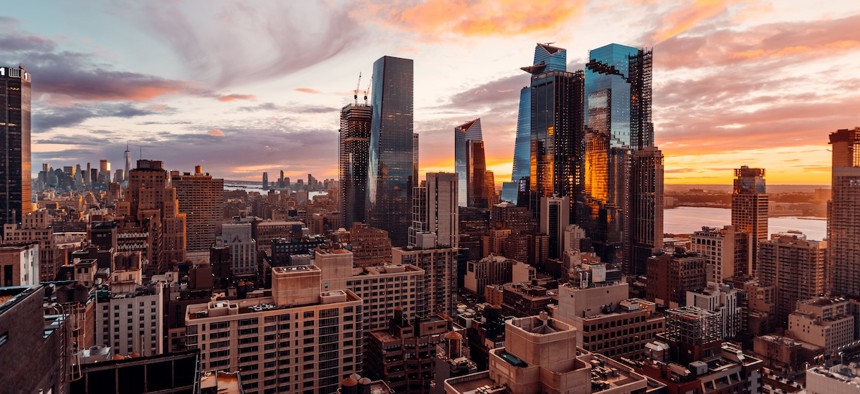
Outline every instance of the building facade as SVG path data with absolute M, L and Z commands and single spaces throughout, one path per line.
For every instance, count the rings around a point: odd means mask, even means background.
M 32 211 L 31 176 L 31 75 L 25 71 L 23 67 L 14 68 L 10 67 L 0 67 L 0 100 L 5 103 L 0 113 L 0 128 L 4 136 L 0 158 L 5 164 L 0 171 L 0 219 L 4 223 L 17 223 L 26 214 Z
M 805 300 L 823 294 L 825 281 L 825 267 L 826 241 L 809 241 L 802 234 L 794 233 L 774 234 L 770 240 L 759 242 L 759 263 L 757 275 L 760 284 L 764 286 L 775 286 L 775 307 L 776 323 L 783 327 L 787 324 L 789 315 L 796 309 L 798 301 Z
M 458 202 L 459 206 L 469 206 L 467 199 L 469 187 L 468 188 L 467 161 L 467 147 L 468 141 L 483 141 L 480 117 L 458 126 L 454 129 L 455 151 L 455 171 L 458 177 Z
M 828 238 L 830 262 L 833 268 L 831 277 L 833 293 L 851 296 L 860 296 L 860 241 L 860 212 L 857 208 L 860 203 L 860 127 L 851 130 L 843 129 L 830 134 L 830 143 L 832 147 L 832 196 L 828 208 Z
M 753 245 L 750 271 L 744 273 L 753 276 L 757 270 L 758 256 L 758 250 L 757 243 L 768 240 L 768 197 L 766 193 L 765 170 L 760 168 L 751 168 L 744 166 L 735 170 L 735 176 L 732 197 L 732 218 L 731 225 L 740 231 L 751 235 Z
M 202 166 L 196 166 L 194 173 L 180 173 L 176 171 L 171 173 L 171 182 L 176 191 L 179 207 L 179 212 L 186 215 L 186 248 L 187 252 L 199 254 L 201 253 L 208 254 L 209 249 L 214 245 L 216 236 L 220 235 L 224 212 L 224 184 L 223 179 L 214 178 L 207 173 L 203 173 Z
M 351 104 L 342 107 L 340 115 L 339 154 L 339 202 L 345 228 L 350 229 L 353 222 L 366 222 L 366 205 L 368 174 L 369 144 L 372 112 L 370 105 Z

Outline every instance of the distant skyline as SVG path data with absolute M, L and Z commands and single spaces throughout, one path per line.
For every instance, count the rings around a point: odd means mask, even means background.
M 56 167 L 107 159 L 120 169 L 127 142 L 135 161 L 142 146 L 145 158 L 163 160 L 168 168 L 191 172 L 197 163 L 214 176 L 232 180 L 259 180 L 263 171 L 295 177 L 337 178 L 337 135 L 340 107 L 351 102 L 360 71 L 360 91 L 368 85 L 373 61 L 384 55 L 415 59 L 415 131 L 421 135 L 420 176 L 429 171 L 454 172 L 454 127 L 481 117 L 488 169 L 494 172 L 497 183 L 510 179 L 520 90 L 530 78 L 518 68 L 530 64 L 535 42 L 551 42 L 567 50 L 570 71 L 583 67 L 589 50 L 612 42 L 638 47 L 654 47 L 653 114 L 656 142 L 665 155 L 666 184 L 731 184 L 732 170 L 743 165 L 767 169 L 767 184 L 830 184 L 830 155 L 827 136 L 836 129 L 860 126 L 860 11 L 860 3 L 845 2 L 757 1 L 497 1 L 432 0 L 424 2 L 366 3 L 330 0 L 319 2 L 60 2 L 19 3 L 0 12 L 2 66 L 23 65 L 32 75 L 32 169 L 37 172 L 45 161 Z

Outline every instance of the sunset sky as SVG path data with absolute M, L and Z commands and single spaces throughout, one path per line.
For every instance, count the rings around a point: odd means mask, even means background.
M 384 54 L 415 59 L 415 130 L 421 135 L 421 171 L 453 171 L 453 127 L 480 116 L 490 166 L 498 183 L 510 179 L 519 90 L 530 78 L 518 68 L 530 64 L 535 42 L 551 42 L 568 50 L 569 70 L 582 68 L 589 50 L 612 42 L 654 49 L 654 117 L 656 140 L 666 156 L 666 183 L 730 183 L 732 169 L 743 164 L 766 168 L 769 184 L 828 184 L 831 178 L 827 135 L 836 129 L 860 126 L 860 2 L 854 1 L 535 1 L 434 0 L 363 3 L 331 0 L 318 2 L 202 1 L 19 2 L 0 11 L 0 64 L 10 66 L 24 65 L 33 78 L 33 170 L 38 171 L 44 161 L 56 167 L 109 159 L 117 169 L 127 142 L 132 146 L 133 156 L 165 160 L 167 168 L 191 171 L 196 163 L 214 175 L 228 179 L 258 180 L 264 170 L 272 175 L 282 168 L 290 177 L 336 178 L 338 108 L 350 102 L 360 72 L 362 91 L 368 85 L 372 62 Z

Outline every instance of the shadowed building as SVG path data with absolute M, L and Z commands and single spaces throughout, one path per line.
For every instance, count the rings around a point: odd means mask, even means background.
M 743 166 L 735 171 L 735 177 L 732 198 L 732 225 L 740 231 L 751 235 L 751 239 L 753 243 L 751 271 L 745 274 L 753 275 L 757 272 L 758 252 L 757 244 L 762 241 L 766 241 L 768 237 L 768 195 L 766 194 L 765 169 Z
M 354 222 L 366 222 L 366 203 L 369 144 L 371 117 L 371 107 L 367 105 L 351 104 L 342 108 L 340 118 L 339 157 L 339 174 L 340 210 L 343 216 L 343 224 L 348 230 Z

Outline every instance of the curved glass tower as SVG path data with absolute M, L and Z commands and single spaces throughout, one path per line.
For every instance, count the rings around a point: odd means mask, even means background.
M 458 178 L 458 202 L 459 206 L 469 206 L 467 200 L 468 181 L 467 170 L 467 145 L 468 141 L 483 141 L 482 136 L 482 130 L 480 118 L 478 118 L 456 127 L 454 131 L 455 135 L 455 167 Z
M 413 183 L 413 60 L 384 56 L 376 61 L 373 66 L 372 97 L 372 114 L 369 153 L 367 200 L 368 212 L 368 223 L 372 226 L 388 232 L 393 246 L 406 246 L 408 230 L 411 221 L 411 195 Z

